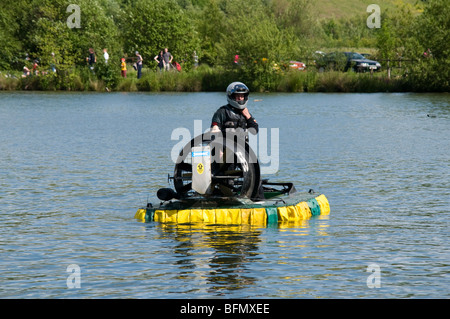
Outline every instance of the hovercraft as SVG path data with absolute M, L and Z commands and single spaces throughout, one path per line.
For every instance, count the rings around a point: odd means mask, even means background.
M 263 226 L 280 222 L 298 222 L 317 215 L 329 215 L 330 207 L 327 198 L 322 194 L 317 194 L 311 190 L 299 193 L 291 182 L 270 182 L 266 179 L 261 179 L 260 164 L 255 154 L 249 146 L 247 132 L 243 130 L 236 129 L 231 132 L 210 132 L 199 135 L 186 144 L 180 152 L 175 165 L 173 176 L 168 175 L 168 181 L 173 183 L 174 188 L 162 188 L 157 191 L 157 196 L 161 203 L 155 206 L 150 202 L 135 213 L 135 218 L 144 222 L 153 222 L 187 224 L 195 223 L 235 225 L 246 224 Z

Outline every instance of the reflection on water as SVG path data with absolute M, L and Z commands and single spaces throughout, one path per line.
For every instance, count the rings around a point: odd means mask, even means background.
M 203 281 L 207 287 L 207 291 L 216 295 L 221 295 L 221 290 L 236 290 L 245 288 L 253 284 L 257 279 L 248 270 L 248 264 L 260 259 L 259 254 L 259 248 L 261 232 L 259 228 L 248 225 L 210 225 L 158 224 L 157 229 L 160 239 L 173 239 L 172 251 L 176 258 L 175 264 L 180 268 L 179 278 L 184 280 L 192 273 Z
M 171 254 L 175 257 L 173 264 L 179 269 L 176 278 L 182 281 L 194 280 L 203 283 L 201 289 L 206 295 L 225 296 L 236 290 L 245 289 L 251 286 L 260 284 L 259 272 L 254 271 L 254 265 L 263 262 L 268 266 L 262 273 L 273 271 L 271 263 L 266 261 L 265 252 L 260 250 L 263 245 L 265 251 L 270 244 L 270 250 L 280 252 L 285 250 L 300 249 L 311 249 L 309 241 L 305 241 L 301 236 L 318 238 L 328 236 L 327 231 L 330 215 L 322 215 L 295 222 L 287 222 L 269 225 L 265 227 L 245 225 L 185 224 L 161 223 L 151 222 L 150 230 L 158 232 L 156 236 L 151 239 L 166 242 L 166 247 L 170 247 Z M 287 255 L 280 253 L 278 265 L 287 264 Z M 268 235 L 273 232 L 280 232 L 276 239 L 268 239 Z M 319 238 L 314 246 L 320 242 Z M 314 222 L 311 228 L 310 222 Z
M 277 227 L 281 230 L 286 229 L 294 234 L 300 233 L 300 235 L 306 235 L 310 234 L 310 223 L 312 219 L 315 222 L 318 229 L 316 230 L 318 235 L 327 236 L 326 228 L 330 227 L 329 226 L 328 222 L 330 218 L 330 215 L 319 215 L 315 216 L 294 222 L 279 222 Z

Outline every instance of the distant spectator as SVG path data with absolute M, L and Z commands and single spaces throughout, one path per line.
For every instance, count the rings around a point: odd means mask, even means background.
M 31 73 L 28 67 L 24 66 L 23 68 L 23 72 L 22 77 L 26 77 L 30 75 Z
M 428 58 L 432 57 L 432 53 L 430 49 L 429 48 L 423 53 L 424 57 Z
M 164 69 L 165 71 L 169 71 L 170 70 L 170 66 L 172 62 L 173 57 L 169 51 L 168 52 L 168 48 L 165 48 L 164 51 L 163 55 L 164 65 Z
M 52 59 L 50 66 L 52 72 L 55 73 L 56 73 L 56 68 L 55 57 L 55 53 L 53 52 L 51 53 Z
M 96 62 L 96 56 L 94 51 L 93 48 L 89 48 L 89 55 L 86 59 L 88 63 L 91 70 L 94 70 L 94 66 Z
M 180 72 L 182 71 L 181 66 L 178 62 L 174 61 L 172 64 L 172 67 L 178 71 Z
M 154 59 L 158 64 L 159 71 L 162 72 L 162 71 L 164 67 L 164 63 L 163 52 L 164 54 L 163 50 L 161 50 L 158 55 L 155 56 Z
M 127 70 L 125 59 L 126 58 L 122 58 L 121 61 L 121 73 L 122 77 L 126 78 Z
M 137 78 L 140 79 L 142 74 L 142 70 L 143 60 L 142 56 L 140 55 L 138 51 L 135 52 L 135 53 L 137 57 L 136 65 L 137 71 Z
M 105 64 L 107 64 L 109 59 L 109 55 L 106 48 L 104 48 L 103 51 L 104 58 L 105 62 Z
M 237 65 L 239 64 L 239 56 L 237 53 L 234 57 L 234 64 Z
M 198 56 L 196 52 L 196 51 L 193 52 L 194 68 L 197 68 L 198 66 Z
M 39 62 L 36 58 L 33 63 L 32 69 L 32 73 L 35 75 L 38 75 L 39 73 L 39 64 L 38 64 Z

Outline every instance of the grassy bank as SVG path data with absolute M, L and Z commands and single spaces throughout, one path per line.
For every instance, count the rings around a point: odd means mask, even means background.
M 51 73 L 45 75 L 31 76 L 24 78 L 17 74 L 0 74 L 0 90 L 30 90 L 53 91 L 84 91 L 107 92 L 115 91 L 124 92 L 160 92 L 164 91 L 181 92 L 195 92 L 224 91 L 228 84 L 237 80 L 243 81 L 255 92 L 356 92 L 367 93 L 378 92 L 405 92 L 448 91 L 448 86 L 428 88 L 415 76 L 398 75 L 388 78 L 386 71 L 373 74 L 367 73 L 342 72 L 332 71 L 320 73 L 315 70 L 303 71 L 268 72 L 260 74 L 247 74 L 238 69 L 228 70 L 205 67 L 201 67 L 196 70 L 185 72 L 160 72 L 148 69 L 144 69 L 142 78 L 138 79 L 134 70 L 130 71 L 127 78 L 116 76 L 99 76 L 85 70 L 77 70 L 71 73 L 60 75 Z

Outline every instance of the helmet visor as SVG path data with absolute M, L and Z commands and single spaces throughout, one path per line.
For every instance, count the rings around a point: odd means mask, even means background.
M 248 96 L 249 90 L 244 84 L 237 84 L 233 87 L 231 88 L 230 93 L 232 94 L 236 93 L 240 93 L 247 94 Z
M 238 103 L 238 104 L 243 105 L 247 102 L 249 94 L 249 90 L 245 85 L 241 84 L 237 84 L 231 89 L 230 94 L 231 98 Z M 237 95 L 240 94 L 238 95 L 243 95 L 244 98 L 242 99 L 237 99 Z

